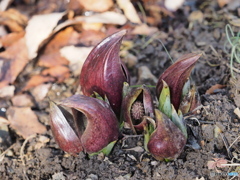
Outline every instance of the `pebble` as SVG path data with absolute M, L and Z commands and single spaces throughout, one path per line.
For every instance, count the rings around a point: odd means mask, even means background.
M 151 84 L 151 83 L 156 84 L 158 80 L 151 72 L 147 66 L 142 66 L 138 68 L 138 81 L 137 85 L 138 84 L 146 83 Z

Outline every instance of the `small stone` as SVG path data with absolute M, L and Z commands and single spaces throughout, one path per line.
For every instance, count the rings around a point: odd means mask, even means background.
M 102 152 L 98 154 L 97 157 L 98 160 L 104 160 L 105 156 Z
M 218 40 L 220 38 L 221 34 L 220 35 L 220 30 L 218 28 L 214 30 L 213 33 L 214 38 Z
M 42 84 L 36 87 L 32 90 L 32 94 L 37 102 L 42 101 L 46 96 L 48 92 L 52 85 L 53 84 L 48 83 L 50 84 Z
M 188 19 L 190 22 L 197 21 L 200 23 L 203 21 L 203 13 L 202 12 L 198 10 L 199 11 L 194 11 L 189 15 Z
M 131 69 L 132 68 L 136 65 L 138 61 L 137 57 L 129 53 L 128 53 L 124 59 L 124 61 L 127 66 L 127 67 Z
M 32 102 L 32 97 L 30 95 L 26 94 L 21 94 L 14 96 L 11 100 L 14 106 L 19 107 L 30 107 L 34 105 L 33 100 Z
M 98 180 L 98 176 L 94 174 L 92 174 L 88 175 L 89 176 L 85 179 L 88 180 Z
M 151 165 L 154 166 L 158 165 L 160 163 L 157 161 L 151 161 Z
M 138 68 L 138 80 L 137 84 L 156 84 L 158 80 L 151 72 L 147 66 L 142 66 Z
M 63 172 L 59 172 L 52 175 L 52 180 L 65 180 L 65 175 L 64 177 Z
M 137 144 L 137 146 L 142 146 L 143 145 L 142 142 L 138 141 Z

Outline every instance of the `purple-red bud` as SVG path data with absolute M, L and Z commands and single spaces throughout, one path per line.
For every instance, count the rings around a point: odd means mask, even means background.
M 156 128 L 152 134 L 151 135 L 147 147 L 150 153 L 158 160 L 173 160 L 177 158 L 181 153 L 186 143 L 186 138 L 183 134 L 181 130 L 165 115 L 163 113 L 156 109 L 155 111 L 156 119 Z
M 100 151 L 110 143 L 118 139 L 119 134 L 118 125 L 118 121 L 116 116 L 109 105 L 109 104 L 101 100 L 94 98 L 81 95 L 74 95 L 58 103 L 60 106 L 64 106 L 72 109 L 72 118 L 69 119 L 69 116 L 65 116 L 64 110 L 60 109 L 57 105 L 51 107 L 50 116 L 51 114 L 51 127 L 56 141 L 59 145 L 61 149 L 72 154 L 76 154 L 83 150 L 89 154 Z M 72 150 L 75 146 L 79 147 L 73 150 Z
M 108 37 L 101 42 L 91 51 L 84 64 L 80 76 L 80 83 L 83 94 L 87 96 L 92 96 L 96 92 L 103 98 L 106 96 L 112 108 L 117 115 L 120 115 L 121 104 L 122 100 L 122 91 L 124 82 L 129 82 L 129 77 L 127 69 L 119 57 L 119 53 L 121 44 L 123 37 L 126 33 L 126 30 L 122 30 Z
M 170 89 L 170 92 L 171 102 L 176 110 L 176 112 L 179 108 L 179 106 L 181 101 L 182 91 L 184 85 L 188 79 L 195 64 L 200 57 L 201 55 L 200 53 L 196 54 L 197 53 L 190 53 L 192 54 L 187 54 L 178 59 L 175 63 L 165 70 L 163 74 L 159 77 L 157 85 L 156 90 L 157 97 L 159 97 L 163 87 L 163 80 L 167 83 Z

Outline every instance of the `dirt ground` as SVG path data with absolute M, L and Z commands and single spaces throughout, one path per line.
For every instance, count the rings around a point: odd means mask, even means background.
M 31 107 L 37 115 L 40 122 L 47 127 L 47 133 L 31 136 L 25 140 L 9 128 L 9 135 L 1 143 L 2 152 L 9 148 L 1 158 L 0 165 L 0 179 L 42 179 L 65 180 L 82 179 L 95 180 L 100 179 L 104 180 L 109 179 L 121 180 L 130 179 L 163 180 L 172 179 L 180 180 L 187 179 L 236 179 L 240 177 L 233 177 L 226 173 L 237 172 L 240 176 L 240 168 L 236 166 L 227 166 L 223 168 L 209 169 L 208 162 L 216 158 L 228 160 L 228 164 L 240 163 L 240 119 L 234 111 L 240 104 L 240 73 L 234 70 L 235 80 L 230 74 L 229 63 L 230 55 L 226 37 L 225 26 L 233 16 L 239 16 L 240 6 L 233 8 L 229 5 L 219 9 L 216 1 L 187 1 L 179 10 L 173 13 L 174 17 L 164 17 L 162 21 L 158 26 L 161 35 L 157 39 L 147 36 L 137 36 L 131 37 L 135 46 L 127 52 L 135 56 L 136 60 L 132 63 L 132 59 L 122 58 L 127 65 L 131 75 L 132 83 L 155 85 L 157 78 L 171 63 L 169 58 L 160 41 L 165 45 L 171 57 L 175 60 L 181 55 L 192 52 L 202 52 L 203 54 L 193 70 L 192 77 L 198 88 L 203 106 L 195 116 L 186 117 L 190 137 L 184 151 L 177 160 L 170 162 L 161 162 L 156 160 L 144 151 L 142 135 L 135 136 L 125 129 L 123 139 L 119 140 L 109 156 L 105 157 L 101 154 L 90 157 L 82 153 L 75 157 L 63 152 L 54 141 L 49 124 L 49 116 L 48 97 Z M 48 95 L 53 100 L 59 100 L 72 95 L 76 88 L 77 77 L 72 76 L 61 83 L 53 83 Z M 7 109 L 12 106 L 10 99 L 1 99 L 1 108 Z M 217 88 L 211 93 L 207 95 L 206 90 L 217 84 L 225 85 Z M 26 73 L 21 73 L 16 83 L 22 84 Z M 199 16 L 195 15 L 190 20 L 190 15 L 193 11 L 202 12 Z M 234 67 L 238 68 L 240 64 L 234 63 Z M 240 28 L 233 28 L 236 33 Z

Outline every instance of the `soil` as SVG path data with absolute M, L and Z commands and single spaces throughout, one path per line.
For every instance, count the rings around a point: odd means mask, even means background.
M 239 105 L 240 96 L 239 91 L 240 75 L 234 71 L 235 79 L 231 77 L 228 64 L 230 55 L 226 43 L 225 27 L 231 14 L 237 17 L 237 10 L 233 10 L 227 6 L 220 9 L 215 1 L 188 1 L 178 11 L 174 13 L 174 17 L 164 17 L 158 28 L 162 33 L 160 39 L 167 49 L 171 57 L 175 60 L 183 54 L 194 52 L 202 52 L 203 54 L 193 71 L 192 78 L 197 85 L 203 107 L 194 116 L 186 117 L 190 137 L 184 151 L 177 160 L 170 162 L 161 162 L 156 160 L 143 149 L 143 135 L 133 136 L 128 130 L 124 130 L 124 137 L 118 141 L 111 154 L 106 157 L 101 154 L 94 156 L 88 156 L 82 153 L 75 157 L 61 151 L 53 138 L 49 123 L 49 110 L 47 97 L 33 108 L 39 119 L 47 128 L 46 134 L 36 135 L 25 140 L 14 132 L 10 131 L 11 138 L 6 139 L 2 145 L 3 150 L 9 149 L 2 158 L 0 164 L 0 179 L 47 179 L 60 180 L 86 179 L 90 180 L 107 179 L 123 180 L 128 179 L 144 179 L 148 180 L 173 179 L 232 179 L 225 173 L 236 171 L 240 175 L 240 169 L 236 166 L 227 166 L 223 168 L 209 169 L 207 163 L 215 158 L 222 158 L 228 160 L 228 164 L 240 163 L 240 142 L 239 137 L 240 133 L 240 118 L 233 112 Z M 137 36 L 132 39 L 135 47 L 127 52 L 137 57 L 137 62 L 134 67 L 128 66 L 133 83 L 143 83 L 155 85 L 157 77 L 172 63 L 169 58 L 160 41 L 149 37 Z M 66 81 L 59 83 L 54 83 L 47 96 L 54 100 L 59 100 L 72 94 L 76 88 L 77 77 L 71 77 Z M 189 14 L 199 9 L 204 15 L 203 19 L 197 17 L 195 21 L 188 21 Z M 225 85 L 222 89 L 216 89 L 212 94 L 206 94 L 206 90 L 217 84 Z M 143 66 L 147 67 L 154 76 L 142 74 L 140 70 Z M 6 109 L 11 106 L 10 100 L 1 99 Z M 238 64 L 234 62 L 234 67 L 239 68 Z M 129 59 L 122 59 L 128 64 Z M 148 43 L 146 47 L 142 47 L 144 43 Z

